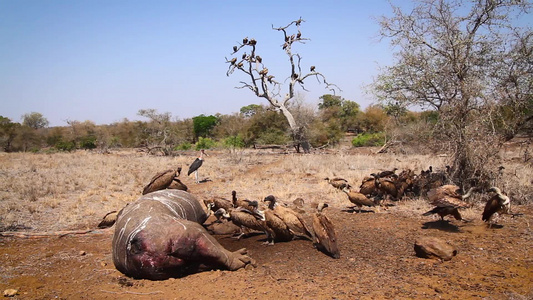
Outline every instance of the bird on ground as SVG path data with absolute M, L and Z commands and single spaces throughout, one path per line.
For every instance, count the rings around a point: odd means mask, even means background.
M 371 174 L 374 178 L 375 186 L 379 193 L 383 194 L 386 200 L 389 195 L 391 199 L 395 201 L 400 200 L 401 196 L 398 192 L 398 190 L 395 183 L 392 179 L 388 178 L 385 178 L 381 179 L 378 174 L 373 173 Z
M 268 208 L 265 212 L 270 211 L 274 213 L 274 215 L 281 219 L 286 225 L 293 239 L 297 237 L 302 238 L 306 238 L 311 239 L 312 237 L 311 231 L 310 231 L 308 226 L 300 214 L 289 208 L 278 204 L 276 199 L 273 195 L 269 195 L 262 200 L 269 203 Z
M 266 221 L 264 214 L 260 211 L 250 211 L 246 209 L 241 207 L 231 208 L 227 210 L 223 208 L 218 209 L 214 214 L 218 217 L 227 219 L 233 222 L 237 226 L 241 227 L 241 234 L 236 238 L 239 239 L 248 234 L 253 230 L 264 232 L 267 236 L 267 239 L 270 235 L 270 231 L 267 226 Z
M 197 157 L 189 167 L 188 174 L 187 173 L 188 176 L 194 172 L 195 174 L 195 182 L 198 183 L 200 182 L 199 179 L 198 169 L 202 166 L 203 162 L 203 155 L 210 156 L 204 151 L 206 150 L 202 149 L 201 148 L 199 157 Z
M 393 176 L 391 175 L 395 175 L 395 172 L 399 169 L 397 168 L 392 169 L 394 170 L 389 170 L 383 171 L 379 173 L 378 174 L 379 178 L 383 178 Z
M 362 182 L 359 188 L 359 193 L 361 193 L 368 196 L 376 196 L 377 194 L 377 186 L 375 182 L 375 178 L 374 177 L 366 176 L 367 177 L 363 178 Z
M 257 210 L 258 208 L 258 203 L 259 202 L 246 199 L 238 199 L 236 193 L 236 191 L 232 191 L 232 201 L 233 205 L 235 208 L 240 207 L 242 207 L 248 210 L 253 211 Z
M 325 178 L 323 178 L 334 187 L 341 190 L 345 187 L 350 188 L 352 188 L 351 187 L 347 180 L 338 177 L 332 178 L 331 179 L 327 177 Z
M 215 212 L 221 208 L 226 209 L 224 210 L 228 211 L 233 208 L 234 208 L 232 201 L 222 197 L 215 196 L 215 197 L 207 199 L 204 200 L 204 203 L 208 209 L 208 212 Z M 221 223 L 221 215 L 215 215 L 217 218 L 217 222 Z
M 317 212 L 313 215 L 312 228 L 314 233 L 313 238 L 313 242 L 317 248 L 319 250 L 327 254 L 336 259 L 340 258 L 340 252 L 338 247 L 334 224 L 330 220 L 323 212 L 324 208 L 328 207 L 328 203 L 321 203 L 318 205 Z
M 356 205 L 353 207 L 357 206 L 359 210 L 359 214 L 360 213 L 363 206 L 373 207 L 378 205 L 374 202 L 374 201 L 363 194 L 358 192 L 353 192 L 349 190 L 349 189 L 345 187 L 341 190 L 346 193 L 350 202 Z M 355 213 L 355 208 L 353 212 Z
M 179 167 L 175 169 L 169 169 L 156 174 L 151 180 L 149 184 L 144 187 L 142 194 L 144 195 L 148 193 L 169 188 L 172 189 L 178 189 L 186 191 L 188 189 L 184 184 L 180 185 L 176 184 L 172 185 L 175 180 L 180 183 L 181 183 L 177 177 L 179 176 L 182 169 L 183 168 Z
M 500 189 L 496 187 L 491 187 L 488 191 L 496 194 L 490 198 L 487 202 L 484 209 L 482 216 L 482 220 L 488 223 L 489 227 L 493 227 L 491 222 L 497 212 L 498 215 L 505 214 L 510 214 L 511 205 L 510 202 L 510 198 L 502 193 Z
M 455 219 L 459 220 L 463 220 L 461 215 L 459 211 L 460 208 L 466 208 L 472 206 L 464 201 L 464 200 L 471 196 L 471 194 L 475 189 L 475 187 L 471 187 L 467 193 L 463 195 L 460 192 L 460 188 L 455 185 L 445 185 L 438 188 L 430 190 L 428 194 L 431 204 L 435 206 L 433 209 L 423 214 L 423 216 L 428 216 L 434 214 L 438 214 L 443 221 L 445 216 L 450 215 L 454 216 Z

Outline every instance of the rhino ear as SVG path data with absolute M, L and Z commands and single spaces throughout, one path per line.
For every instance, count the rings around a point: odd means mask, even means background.
M 103 218 L 101 222 L 99 223 L 97 227 L 101 229 L 109 228 L 109 227 L 113 226 L 117 219 L 118 213 L 117 211 L 113 211 L 108 213 L 103 217 Z

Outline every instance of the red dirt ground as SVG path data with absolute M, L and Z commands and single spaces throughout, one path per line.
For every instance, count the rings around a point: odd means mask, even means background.
M 232 272 L 219 270 L 202 272 L 182 278 L 160 281 L 136 280 L 126 277 L 114 268 L 111 257 L 111 241 L 113 228 L 89 234 L 33 239 L 8 237 L 0 238 L 0 254 L 2 259 L 0 287 L 2 291 L 10 288 L 18 290 L 17 299 L 208 299 L 212 298 L 233 299 L 466 299 L 533 299 L 533 233 L 529 225 L 533 221 L 531 209 L 524 207 L 515 208 L 522 216 L 511 218 L 507 216 L 502 220 L 503 228 L 489 229 L 478 219 L 469 223 L 432 221 L 413 213 L 393 209 L 380 213 L 366 212 L 353 214 L 346 211 L 331 209 L 325 212 L 336 225 L 341 251 L 341 259 L 333 259 L 315 250 L 310 241 L 299 240 L 268 246 L 262 244 L 265 235 L 257 235 L 238 241 L 227 236 L 217 236 L 218 240 L 231 251 L 246 247 L 257 262 L 257 267 Z M 417 258 L 414 254 L 413 243 L 419 236 L 435 236 L 447 240 L 458 248 L 458 255 L 448 262 Z

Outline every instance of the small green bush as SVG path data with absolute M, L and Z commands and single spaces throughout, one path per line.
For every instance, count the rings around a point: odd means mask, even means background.
M 239 135 L 235 136 L 230 136 L 224 139 L 223 142 L 224 147 L 229 148 L 243 148 L 245 145 L 243 138 Z
M 195 149 L 198 150 L 205 149 L 209 149 L 215 146 L 216 143 L 211 138 L 207 138 L 199 137 L 198 141 L 195 146 Z
M 380 146 L 384 145 L 385 141 L 385 137 L 384 133 L 379 132 L 377 133 L 363 133 L 358 135 L 354 138 L 352 140 L 352 145 L 355 147 L 376 146 Z
M 193 146 L 189 143 L 182 143 L 175 147 L 175 150 L 190 150 L 192 147 Z
M 85 136 L 80 139 L 80 148 L 85 149 L 95 149 L 97 146 L 97 138 L 94 136 L 92 136 L 88 135 L 90 136 Z
M 256 141 L 257 144 L 270 145 L 281 145 L 285 144 L 289 142 L 289 138 L 287 134 L 283 131 L 279 129 L 273 128 L 269 128 L 259 136 L 259 137 Z
M 72 141 L 60 141 L 56 143 L 54 147 L 59 150 L 62 151 L 67 151 L 69 152 L 76 149 L 76 146 L 74 142 Z

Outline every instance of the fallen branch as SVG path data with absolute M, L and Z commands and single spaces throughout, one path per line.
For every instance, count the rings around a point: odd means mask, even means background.
M 89 229 L 87 230 L 78 230 L 66 231 L 44 232 L 24 232 L 10 231 L 0 232 L 0 236 L 8 237 L 29 238 L 36 238 L 51 237 L 55 236 L 62 237 L 73 234 L 84 234 L 102 232 L 94 229 Z
M 157 291 L 144 293 L 140 292 L 134 292 L 126 291 L 118 292 L 103 290 L 99 290 L 102 292 L 114 294 L 126 294 L 143 295 L 150 295 L 155 294 L 162 293 L 161 291 Z

